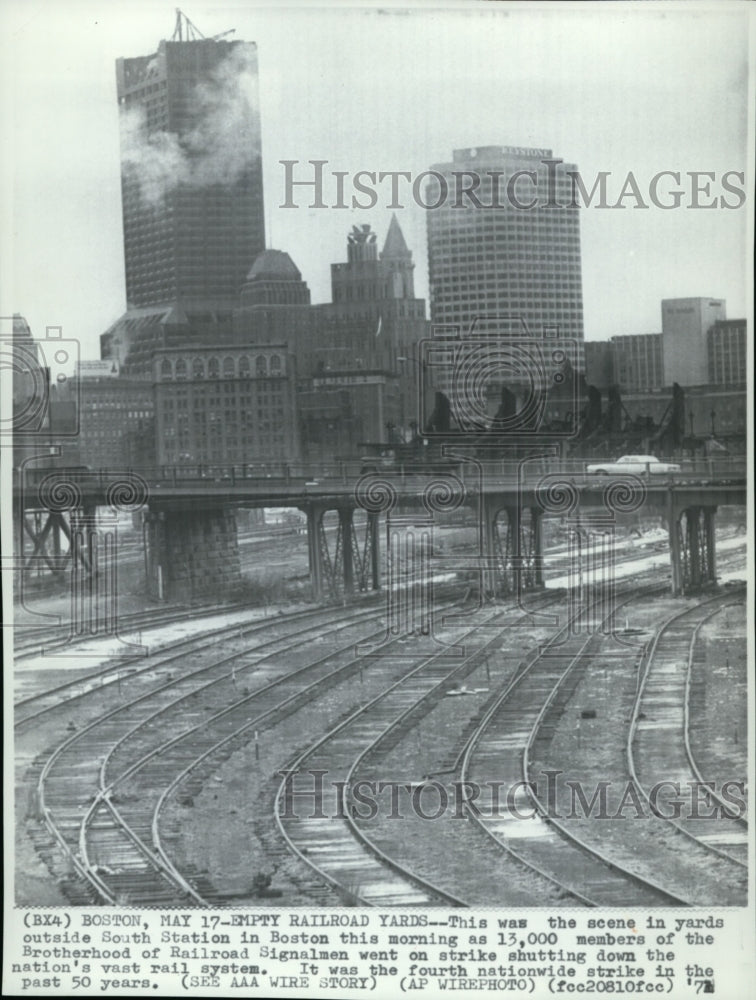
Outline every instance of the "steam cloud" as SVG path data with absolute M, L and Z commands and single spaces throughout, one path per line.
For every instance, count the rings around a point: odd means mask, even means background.
M 145 109 L 138 107 L 121 110 L 121 158 L 124 174 L 138 182 L 141 197 L 148 205 L 157 205 L 179 185 L 186 184 L 198 187 L 236 182 L 260 153 L 257 127 L 253 124 L 258 118 L 256 72 L 248 51 L 239 46 L 232 49 L 227 57 L 213 72 L 207 81 L 197 85 L 192 96 L 192 113 L 197 118 L 194 127 L 183 135 L 163 130 L 148 132 Z

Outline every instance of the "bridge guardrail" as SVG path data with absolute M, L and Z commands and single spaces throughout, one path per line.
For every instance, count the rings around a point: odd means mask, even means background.
M 35 490 L 47 476 L 55 476 L 86 488 L 105 488 L 114 481 L 133 474 L 141 477 L 151 487 L 195 487 L 199 484 L 210 486 L 235 486 L 255 483 L 275 487 L 311 487 L 334 485 L 352 485 L 365 474 L 364 464 L 358 461 L 321 465 L 298 463 L 271 463 L 267 465 L 133 467 L 126 469 L 93 469 L 31 466 L 26 468 L 21 482 L 21 470 L 14 468 L 14 488 Z M 537 459 L 520 462 L 504 460 L 480 463 L 487 483 L 536 485 L 543 475 L 563 476 L 579 485 L 595 485 L 613 477 L 587 474 L 585 460 L 570 460 L 557 463 Z M 746 481 L 747 466 L 745 459 L 708 459 L 680 462 L 682 469 L 675 473 L 654 474 L 647 477 L 647 483 L 668 486 L 689 482 L 718 484 Z M 405 482 L 422 482 L 430 476 L 443 478 L 444 474 L 454 474 L 473 489 L 478 480 L 477 468 L 471 463 L 461 463 L 458 467 L 421 469 L 404 466 L 371 470 L 377 476 Z

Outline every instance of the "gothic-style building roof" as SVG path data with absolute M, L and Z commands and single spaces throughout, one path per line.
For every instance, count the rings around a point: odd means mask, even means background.
M 394 257 L 410 257 L 411 253 L 408 248 L 398 221 L 396 215 L 393 213 L 383 249 L 381 253 L 381 258 Z

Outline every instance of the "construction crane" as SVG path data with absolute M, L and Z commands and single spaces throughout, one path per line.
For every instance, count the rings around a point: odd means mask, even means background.
M 181 42 L 205 39 L 205 36 L 181 10 L 176 8 L 176 22 L 173 35 L 171 40 Z M 210 40 L 216 41 L 234 33 L 236 29 L 231 29 L 212 36 Z

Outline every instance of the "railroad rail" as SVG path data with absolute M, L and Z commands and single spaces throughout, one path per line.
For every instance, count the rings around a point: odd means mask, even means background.
M 72 644 L 78 644 L 110 638 L 111 634 L 102 633 L 72 632 L 71 624 L 27 625 L 20 623 L 14 625 L 14 660 L 19 661 Z M 147 628 L 156 628 L 192 617 L 204 617 L 236 611 L 249 610 L 249 602 L 236 602 L 232 603 L 195 605 L 176 605 L 155 609 L 148 609 L 127 614 L 119 614 L 117 619 L 118 635 Z
M 251 623 L 237 622 L 204 632 L 197 636 L 180 639 L 161 647 L 160 653 L 149 657 L 142 667 L 129 666 L 135 661 L 129 657 L 122 659 L 116 658 L 70 680 L 43 689 L 14 702 L 14 725 L 17 732 L 47 715 L 97 693 L 112 685 L 127 681 L 132 688 L 141 678 L 149 684 L 159 671 L 178 663 L 185 664 L 185 656 L 216 647 L 219 642 L 236 638 L 243 640 L 259 635 L 269 634 L 279 628 L 286 628 L 293 622 L 315 622 L 313 626 L 306 626 L 297 633 L 287 633 L 287 637 L 296 634 L 302 634 L 347 620 L 343 609 L 319 608 L 261 620 L 255 620 Z M 352 612 L 367 621 L 379 615 L 381 608 L 377 601 L 366 598 L 365 603 L 371 602 L 369 610 L 364 610 L 364 605 Z
M 396 861 L 369 839 L 356 823 L 348 790 L 354 762 L 354 747 L 373 744 L 406 718 L 430 691 L 469 672 L 482 650 L 477 649 L 457 663 L 442 652 L 436 652 L 421 659 L 420 663 L 404 672 L 403 676 L 331 728 L 289 763 L 286 776 L 279 786 L 275 799 L 275 818 L 282 837 L 291 850 L 325 880 L 338 888 L 354 901 L 369 906 L 426 905 L 468 905 L 465 901 Z M 339 814 L 324 821 L 322 817 L 303 818 L 289 813 L 288 805 L 303 791 L 297 780 L 305 764 L 310 771 L 323 771 L 329 775 L 330 782 L 341 788 L 341 807 Z M 455 638 L 461 643 L 476 634 L 483 623 L 489 625 L 506 613 L 498 609 L 482 623 L 478 623 Z M 499 636 L 485 646 L 501 640 Z
M 140 902 L 152 905 L 203 905 L 219 901 L 213 886 L 196 871 L 176 869 L 161 839 L 160 817 L 171 796 L 188 782 L 199 788 L 204 768 L 213 767 L 251 739 L 251 731 L 271 725 L 361 668 L 354 658 L 334 667 L 335 660 L 354 651 L 355 640 L 293 670 L 278 674 L 239 699 L 236 682 L 277 656 L 295 655 L 330 624 L 334 632 L 357 628 L 378 617 L 378 610 L 362 606 L 350 614 L 344 609 L 317 609 L 246 625 L 237 623 L 167 647 L 169 655 L 134 672 L 126 685 L 131 698 L 70 735 L 43 764 L 37 787 L 39 813 L 77 879 L 66 884 L 73 902 Z M 295 766 L 326 764 L 332 752 L 343 779 L 341 833 L 314 848 L 309 832 L 291 825 L 287 834 L 280 822 L 280 786 L 276 799 L 276 820 L 291 851 L 351 902 L 373 905 L 467 905 L 463 898 L 405 868 L 363 834 L 351 813 L 350 787 L 358 766 L 370 752 L 395 736 L 455 677 L 463 677 L 490 643 L 483 645 L 462 662 L 449 663 L 436 653 L 415 665 L 412 656 L 392 661 L 402 675 L 299 755 Z M 613 862 L 607 855 L 584 844 L 555 824 L 535 795 L 529 792 L 543 828 L 529 842 L 530 859 L 506 844 L 513 857 L 586 905 L 679 905 L 689 902 Z M 547 655 L 559 638 L 555 636 L 523 664 L 491 706 L 462 753 L 462 780 L 466 780 L 472 752 L 478 746 L 476 761 L 495 750 L 496 736 L 483 731 L 504 721 L 516 723 L 507 740 L 524 749 L 517 778 L 529 781 L 529 755 L 548 710 L 566 679 L 577 672 L 596 636 L 566 636 L 556 656 Z M 17 707 L 35 708 L 17 719 L 17 732 L 44 716 L 108 687 L 118 670 L 110 664 L 67 683 L 18 701 Z M 312 624 L 205 665 L 154 687 L 155 671 L 228 639 L 243 639 L 306 620 Z M 533 853 L 556 837 L 563 854 L 568 835 L 581 853 L 586 873 L 600 861 L 601 875 L 585 893 L 555 877 L 552 865 L 533 863 Z M 700 619 L 689 642 L 683 685 L 686 706 L 694 644 L 706 617 Z M 124 790 L 137 774 L 147 793 L 135 803 Z M 653 656 L 649 654 L 633 717 L 634 732 Z M 330 902 L 332 894 L 312 884 L 312 898 Z M 347 850 L 347 862 L 338 876 L 335 851 Z M 165 740 L 174 713 L 182 730 Z M 619 609 L 593 609 L 603 622 Z M 356 760 L 353 755 L 355 734 L 364 748 Z M 95 780 L 82 769 L 100 763 Z M 491 838 L 501 844 L 501 836 L 479 823 Z M 686 707 L 683 742 L 687 743 L 688 711 Z M 624 603 L 634 600 L 641 591 L 636 588 Z M 696 766 L 689 757 L 687 766 L 692 774 Z
M 149 879 L 160 875 L 161 890 L 155 892 L 155 906 L 160 904 L 166 872 L 149 848 L 142 849 L 149 841 L 149 821 L 147 825 L 147 840 L 119 815 L 113 795 L 115 781 L 102 787 L 103 772 L 97 761 L 110 762 L 113 739 L 140 731 L 148 721 L 162 717 L 173 706 L 180 711 L 185 727 L 193 714 L 202 718 L 201 724 L 188 728 L 166 744 L 163 738 L 143 757 L 144 762 L 158 758 L 160 751 L 207 727 L 215 718 L 207 718 L 202 706 L 194 705 L 189 712 L 187 702 L 201 691 L 206 699 L 211 689 L 219 699 L 223 690 L 235 688 L 246 672 L 260 669 L 261 665 L 281 655 L 290 657 L 295 649 L 310 649 L 315 634 L 323 633 L 323 612 L 319 622 L 298 630 L 295 637 L 277 637 L 255 647 L 253 654 L 237 651 L 141 693 L 110 710 L 71 735 L 53 751 L 42 766 L 37 783 L 37 805 L 40 816 L 75 871 L 94 892 L 88 895 L 109 902 L 134 894 L 135 877 L 140 864 L 150 870 L 145 885 L 153 889 Z M 124 853 L 123 864 L 128 870 L 118 879 L 112 865 L 98 856 L 91 858 L 82 838 L 92 828 L 103 840 L 120 841 Z M 246 712 L 248 703 L 265 691 L 287 682 L 298 686 L 304 672 L 322 664 L 326 655 L 293 672 L 284 666 L 281 675 L 259 689 L 235 698 L 230 708 Z M 342 608 L 340 625 L 328 615 L 332 633 L 362 626 L 377 614 L 361 610 L 345 617 Z M 82 822 L 81 806 L 90 806 L 95 800 L 98 807 L 97 823 L 89 807 Z M 353 649 L 355 638 L 339 649 L 343 654 Z M 217 712 L 217 718 L 229 716 L 229 708 Z M 173 879 L 173 897 L 176 901 L 177 881 Z M 85 770 L 92 765 L 94 776 Z M 118 827 L 115 838 L 111 826 Z M 129 776 L 138 769 L 131 766 Z
M 496 651 L 501 644 L 501 636 L 497 636 L 482 645 L 448 675 L 432 687 L 417 701 L 392 720 L 376 737 L 359 752 L 344 779 L 344 810 L 352 814 L 351 792 L 361 780 L 360 769 L 369 771 L 366 765 L 370 757 L 382 759 L 405 738 L 412 727 L 419 724 L 458 682 L 488 663 L 489 654 Z M 506 883 L 502 885 L 497 898 L 501 905 L 542 905 L 545 898 L 558 905 L 582 905 L 587 902 L 577 893 L 565 890 L 564 886 L 548 876 L 536 880 L 534 870 L 514 858 L 515 870 L 508 870 Z M 438 820 L 429 826 L 422 820 L 418 821 L 426 827 L 422 832 L 423 842 L 432 860 L 445 851 L 445 880 L 463 882 L 464 888 L 453 890 L 464 897 L 471 906 L 469 871 L 461 877 L 454 873 L 449 841 L 445 837 L 437 844 L 438 852 L 434 851 Z M 478 827 L 464 827 L 465 839 L 463 847 L 467 864 L 479 862 L 490 873 L 501 860 L 496 855 L 502 853 L 492 848 L 490 838 L 483 837 L 479 840 L 470 836 Z M 508 624 L 511 629 L 533 624 L 533 613 L 554 604 L 553 596 Z M 379 830 L 371 836 L 358 826 L 359 836 L 370 849 L 381 851 L 378 841 L 386 843 Z M 433 777 L 444 774 L 456 776 L 463 751 L 460 751 L 453 765 L 432 772 Z M 522 885 L 512 885 L 518 879 L 521 884 L 527 874 L 528 891 L 523 891 Z M 432 777 L 429 773 L 415 786 L 420 789 Z M 422 873 L 416 857 L 412 870 Z M 455 810 L 452 821 L 458 818 L 456 810 L 458 803 L 455 795 Z M 404 839 L 412 839 L 412 830 Z M 386 841 L 391 839 L 386 828 Z M 412 821 L 411 815 L 405 819 Z
M 468 808 L 468 815 L 505 849 L 542 876 L 558 883 L 590 906 L 661 905 L 685 905 L 689 902 L 612 860 L 606 853 L 579 840 L 554 818 L 552 809 L 539 798 L 530 774 L 529 755 L 546 712 L 566 678 L 582 664 L 589 649 L 596 644 L 598 632 L 570 634 L 572 624 L 569 620 L 557 634 L 528 658 L 485 713 L 469 739 L 462 758 L 461 781 L 472 782 L 474 774 L 482 778 L 477 784 L 484 790 L 477 809 Z M 513 800 L 514 809 L 531 808 L 531 816 L 498 815 L 486 799 L 487 775 L 492 773 L 510 789 L 519 789 Z M 602 600 L 593 607 L 594 627 L 599 629 L 633 599 L 651 588 L 635 588 L 616 606 L 606 607 Z
M 645 659 L 645 665 L 633 711 L 627 744 L 628 767 L 646 801 L 651 803 L 648 789 L 655 788 L 655 811 L 710 856 L 710 864 L 721 866 L 723 880 L 732 875 L 727 869 L 738 868 L 735 878 L 745 892 L 747 880 L 748 822 L 714 787 L 706 791 L 707 804 L 698 804 L 713 809 L 715 814 L 677 815 L 677 799 L 682 790 L 704 780 L 691 755 L 688 735 L 690 675 L 697 637 L 702 626 L 728 603 L 733 603 L 730 595 L 716 597 L 671 616 L 658 631 Z
M 294 647 L 312 648 L 313 630 L 320 636 L 324 632 L 323 612 L 318 623 L 299 630 L 300 638 L 289 646 L 264 655 L 259 644 L 245 662 L 228 669 L 229 661 L 239 659 L 239 652 L 153 689 L 108 712 L 65 741 L 45 763 L 37 786 L 41 816 L 95 896 L 108 902 L 126 898 L 156 905 L 202 898 L 197 889 L 164 858 L 158 836 L 154 850 L 149 843 L 158 821 L 152 819 L 150 791 L 163 789 L 173 775 L 191 772 L 210 755 L 227 754 L 250 738 L 250 730 L 304 705 L 312 696 L 357 671 L 359 665 L 352 655 L 356 639 L 294 670 L 287 670 L 207 717 L 208 701 L 222 702 L 220 684 L 227 693 L 248 669 L 260 670 L 261 663 L 285 652 L 289 658 Z M 82 761 L 102 761 L 93 800 L 90 785 L 77 795 Z M 376 613 L 356 612 L 349 616 L 341 608 L 339 625 L 331 624 L 331 634 L 362 625 Z M 138 801 L 123 808 L 117 797 L 124 785 L 138 773 L 140 781 Z M 177 714 L 183 731 L 166 742 L 164 735 L 171 722 L 171 713 Z M 214 899 L 211 885 L 199 885 L 209 899 Z M 196 679 L 211 672 L 215 675 L 199 686 Z M 334 658 L 347 655 L 346 662 L 333 668 Z M 385 636 L 385 626 L 368 638 Z M 83 803 L 89 806 L 82 820 L 80 809 Z M 316 678 L 303 686 L 304 678 L 315 674 Z M 165 799 L 162 795 L 156 808 L 156 814 Z M 58 781 L 51 783 L 55 767 Z M 280 647 L 282 638 L 270 641 Z M 258 712 L 251 719 L 250 708 Z

